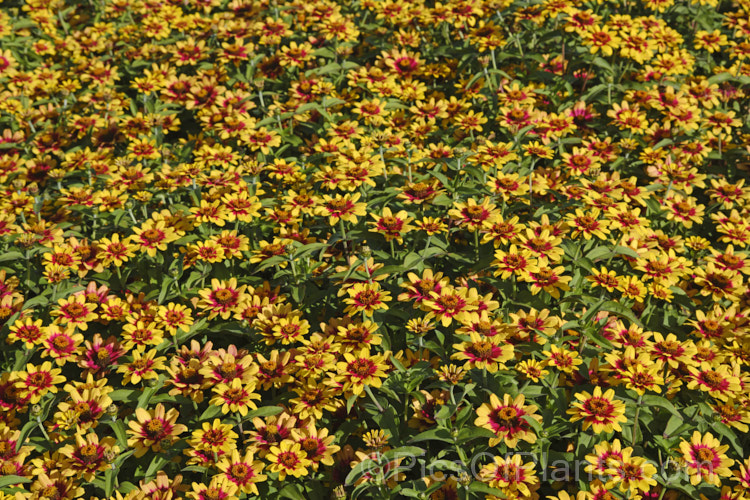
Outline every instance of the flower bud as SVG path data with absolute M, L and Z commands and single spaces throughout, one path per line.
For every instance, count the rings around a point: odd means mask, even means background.
M 465 471 L 461 471 L 458 476 L 457 480 L 461 485 L 466 487 L 467 486 L 472 483 L 471 476 Z
M 173 444 L 173 442 L 171 438 L 165 438 L 159 441 L 159 446 L 162 450 L 167 451 L 172 448 Z

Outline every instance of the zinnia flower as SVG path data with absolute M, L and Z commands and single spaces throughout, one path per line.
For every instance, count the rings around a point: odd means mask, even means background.
M 477 417 L 474 421 L 474 425 L 485 428 L 495 433 L 497 437 L 490 439 L 489 446 L 495 446 L 502 441 L 510 448 L 515 448 L 519 439 L 531 443 L 536 442 L 537 437 L 528 421 L 523 417 L 529 417 L 541 424 L 543 418 L 535 413 L 538 407 L 534 405 L 524 406 L 525 398 L 521 393 L 513 400 L 509 394 L 504 394 L 502 403 L 496 394 L 491 394 L 489 403 L 482 404 L 476 411 Z
M 721 486 L 721 477 L 731 477 L 732 473 L 729 468 L 734 464 L 734 460 L 727 457 L 725 453 L 730 445 L 721 445 L 719 440 L 713 437 L 712 433 L 707 433 L 702 436 L 700 432 L 694 431 L 690 441 L 682 440 L 680 446 L 690 479 L 691 485 L 696 485 L 703 481 L 716 486 Z
M 598 386 L 594 388 L 593 395 L 587 392 L 577 393 L 574 397 L 580 401 L 571 403 L 572 408 L 567 410 L 567 413 L 571 415 L 571 423 L 583 419 L 582 430 L 585 431 L 592 426 L 595 433 L 621 431 L 620 422 L 627 422 L 627 418 L 624 416 L 625 410 L 625 404 L 621 401 L 617 401 L 614 396 L 615 392 L 613 388 L 603 393 L 601 387 Z

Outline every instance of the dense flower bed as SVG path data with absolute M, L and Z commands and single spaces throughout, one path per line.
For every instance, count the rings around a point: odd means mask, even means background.
M 6 0 L 0 8 L 0 314 L 0 499 L 135 498 L 356 498 L 745 499 L 750 488 L 750 288 L 750 186 L 744 186 L 750 167 L 750 2 L 746 0 L 455 1 L 331 0 Z

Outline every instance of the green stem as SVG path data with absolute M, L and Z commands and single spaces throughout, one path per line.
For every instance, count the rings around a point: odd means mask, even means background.
M 431 241 L 431 235 L 428 235 L 425 247 L 423 251 L 422 258 L 425 259 L 426 253 L 428 248 L 429 248 Z
M 372 392 L 370 387 L 368 385 L 364 385 L 365 390 L 370 398 L 377 408 L 380 413 L 381 413 L 385 412 L 383 408 L 377 400 Z
M 637 438 L 637 434 L 639 429 L 639 416 L 642 403 L 643 396 L 639 394 L 634 420 L 632 438 L 631 443 L 631 447 L 634 447 Z
M 37 416 L 36 418 L 38 425 L 39 428 L 48 442 L 51 442 L 50 438 L 46 430 L 45 429 L 43 424 L 41 420 L 41 417 Z
M 474 232 L 474 239 L 475 253 L 475 257 L 478 262 L 479 258 L 479 228 L 477 227 Z
M 345 225 L 343 219 L 339 219 L 339 224 L 342 237 L 342 241 L 344 242 L 344 250 L 347 255 L 348 253 L 348 248 L 347 235 Z

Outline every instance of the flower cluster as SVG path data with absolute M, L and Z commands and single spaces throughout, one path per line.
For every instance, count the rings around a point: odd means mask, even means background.
M 12 0 L 0 12 L 0 499 L 57 499 L 422 498 L 605 499 L 750 498 L 750 284 L 750 122 L 750 2 L 746 0 L 586 0 L 311 1 L 191 0 Z M 558 464 L 584 464 L 562 473 Z

